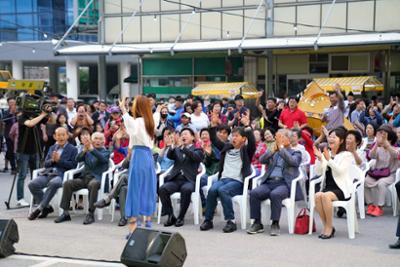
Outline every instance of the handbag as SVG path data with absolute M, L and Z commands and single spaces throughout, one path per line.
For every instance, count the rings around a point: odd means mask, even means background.
M 294 233 L 297 234 L 303 235 L 308 233 L 309 231 L 309 225 L 310 217 L 308 214 L 308 209 L 304 208 L 302 209 L 301 209 L 296 218 L 295 225 Z M 316 228 L 315 219 L 313 222 L 313 227 L 312 231 L 315 232 L 316 232 Z
M 390 168 L 382 168 L 380 169 L 375 169 L 368 171 L 367 175 L 368 174 L 371 177 L 376 179 L 380 179 L 381 178 L 390 176 Z

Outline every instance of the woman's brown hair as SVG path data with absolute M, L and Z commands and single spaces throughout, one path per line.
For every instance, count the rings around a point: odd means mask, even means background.
M 155 125 L 151 108 L 150 100 L 145 96 L 140 95 L 136 97 L 132 106 L 132 114 L 135 119 L 141 117 L 144 119 L 144 120 L 146 131 L 152 139 L 154 139 L 155 131 Z

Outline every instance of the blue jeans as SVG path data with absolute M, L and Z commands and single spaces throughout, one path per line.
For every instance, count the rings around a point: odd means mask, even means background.
M 207 185 L 208 176 L 209 175 L 205 174 L 201 177 L 200 184 L 200 192 L 201 204 L 204 209 L 206 205 L 206 199 L 203 191 L 202 188 Z
M 243 194 L 243 183 L 233 179 L 227 178 L 223 178 L 214 183 L 209 190 L 206 202 L 206 209 L 205 220 L 212 221 L 216 207 L 218 203 L 218 198 L 220 198 L 223 209 L 224 215 L 225 220 L 234 220 L 234 213 L 232 201 L 232 197 Z
M 28 169 L 28 165 L 29 163 L 29 167 L 32 171 L 39 168 L 39 155 L 38 153 L 34 154 L 28 154 L 18 153 L 17 156 L 18 171 L 17 190 L 17 200 L 23 199 L 24 197 L 24 185 L 25 179 L 27 175 Z
M 49 204 L 52 199 L 57 192 L 58 189 L 62 187 L 63 178 L 59 176 L 55 176 L 51 177 L 47 176 L 38 176 L 37 178 L 31 181 L 28 185 L 28 187 L 33 196 L 36 203 L 40 203 L 40 208 L 44 208 L 48 207 Z M 44 193 L 42 189 L 46 188 L 47 186 L 47 188 Z

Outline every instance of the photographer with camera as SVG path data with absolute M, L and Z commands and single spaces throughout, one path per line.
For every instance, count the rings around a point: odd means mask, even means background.
M 19 133 L 18 137 L 17 158 L 18 173 L 17 188 L 17 206 L 29 206 L 29 203 L 24 198 L 24 184 L 28 169 L 28 164 L 31 171 L 35 169 L 39 168 L 39 161 L 42 153 L 40 124 L 46 124 L 48 114 L 53 111 L 51 104 L 44 104 L 39 115 L 32 111 L 22 110 L 22 114 L 18 118 L 18 126 Z

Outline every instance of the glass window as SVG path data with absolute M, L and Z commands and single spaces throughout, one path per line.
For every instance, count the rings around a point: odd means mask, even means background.
M 328 54 L 311 54 L 309 57 L 309 72 L 312 73 L 328 73 L 328 71 L 329 59 Z
M 33 40 L 34 36 L 34 34 L 32 30 L 28 29 L 20 28 L 22 29 L 18 29 L 18 40 L 20 41 L 24 41 Z
M 0 13 L 15 13 L 15 0 L 0 0 Z
M 18 0 L 16 3 L 16 5 L 17 13 L 24 12 L 32 12 L 33 9 L 32 4 L 32 0 Z
M 331 56 L 331 71 L 348 71 L 349 65 L 349 56 L 345 55 L 334 55 L 336 56 Z
M 17 23 L 18 25 L 31 27 L 31 26 L 33 23 L 33 16 L 31 15 L 24 15 L 18 14 L 17 17 Z
M 14 15 L 2 15 L 0 21 L 0 28 L 17 28 L 16 24 L 16 20 Z

